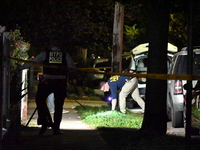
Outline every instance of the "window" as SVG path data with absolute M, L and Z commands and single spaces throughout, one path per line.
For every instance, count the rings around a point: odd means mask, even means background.
M 181 55 L 177 58 L 177 62 L 176 62 L 174 70 L 174 74 L 187 74 L 187 55 Z M 193 74 L 200 74 L 200 55 L 194 55 L 193 60 Z
M 138 60 L 137 68 L 137 72 L 147 72 L 147 58 L 142 58 Z

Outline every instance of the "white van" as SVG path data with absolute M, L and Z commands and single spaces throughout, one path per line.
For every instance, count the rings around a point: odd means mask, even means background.
M 149 43 L 144 43 L 139 45 L 133 49 L 131 50 L 132 56 L 132 60 L 130 65 L 130 69 L 135 70 L 136 70 L 137 73 L 142 73 L 146 74 L 147 73 L 148 53 L 149 47 Z M 146 78 L 138 78 L 138 87 L 140 92 L 140 96 L 145 99 L 146 83 Z M 175 46 L 169 43 L 168 44 L 168 67 L 169 67 L 171 60 L 172 57 L 174 53 L 178 52 L 178 48 Z

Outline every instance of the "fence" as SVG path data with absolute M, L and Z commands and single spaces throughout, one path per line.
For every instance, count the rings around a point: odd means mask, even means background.
M 24 122 L 27 120 L 27 98 L 22 96 L 26 90 L 21 90 L 25 87 L 25 82 L 22 82 L 22 76 L 24 80 L 26 80 L 27 72 L 23 72 L 23 77 L 22 75 L 22 71 L 18 68 L 12 69 L 15 67 L 12 67 L 13 63 L 9 58 L 10 56 L 11 48 L 10 46 L 11 36 L 9 32 L 2 32 L 4 33 L 0 33 L 0 62 L 1 60 L 0 67 L 0 91 L 1 95 L 0 102 L 0 141 L 2 141 L 5 135 L 8 134 L 11 129 L 12 133 L 13 134 L 14 134 L 20 130 L 21 125 L 21 121 Z

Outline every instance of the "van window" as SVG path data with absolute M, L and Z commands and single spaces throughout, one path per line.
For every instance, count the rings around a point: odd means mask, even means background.
M 200 55 L 196 55 L 194 56 L 193 65 L 193 74 L 199 75 L 200 73 Z
M 132 66 L 130 68 L 134 70 L 136 66 L 136 70 L 138 73 L 147 72 L 148 58 L 147 56 L 142 56 L 138 58 L 134 61 L 135 60 L 132 61 L 130 66 Z M 167 68 L 169 69 L 170 68 L 170 64 L 172 63 L 171 57 L 168 57 L 167 60 Z
M 180 55 L 177 59 L 176 65 L 174 69 L 174 74 L 187 74 L 187 55 Z M 200 74 L 200 55 L 195 55 L 193 59 L 193 74 Z
M 187 69 L 186 71 L 187 65 L 186 67 L 187 63 L 187 59 L 186 61 L 187 57 L 186 55 L 179 55 L 181 56 L 177 57 L 177 62 L 175 62 L 174 73 L 175 74 L 187 74 Z
M 137 72 L 147 72 L 147 58 L 143 58 L 138 60 L 137 68 Z

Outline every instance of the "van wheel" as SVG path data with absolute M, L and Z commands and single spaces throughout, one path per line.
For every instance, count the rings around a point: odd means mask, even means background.
M 183 127 L 184 127 L 183 115 L 183 111 L 174 111 L 174 109 L 171 109 L 172 115 L 172 127 L 176 128 Z

